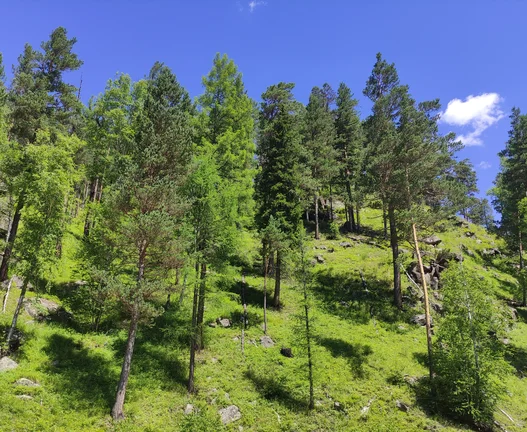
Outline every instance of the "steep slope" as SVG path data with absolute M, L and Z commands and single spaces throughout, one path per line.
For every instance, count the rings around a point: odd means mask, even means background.
M 314 264 L 314 281 L 310 289 L 315 338 L 314 345 L 315 411 L 306 412 L 308 393 L 306 359 L 301 333 L 302 293 L 291 280 L 284 285 L 282 311 L 269 311 L 268 334 L 275 343 L 272 347 L 262 348 L 263 284 L 256 263 L 258 243 L 248 234 L 244 234 L 243 266 L 246 274 L 244 293 L 248 306 L 249 326 L 245 334 L 244 356 L 241 351 L 241 269 L 232 267 L 220 275 L 214 275 L 207 299 L 205 321 L 210 324 L 220 317 L 232 320 L 231 328 L 206 326 L 206 349 L 198 356 L 196 384 L 200 392 L 191 398 L 187 395 L 185 385 L 188 363 L 188 331 L 192 283 L 190 279 L 181 307 L 175 307 L 142 329 L 139 335 L 125 407 L 127 418 L 118 424 L 111 423 L 109 412 L 117 384 L 126 334 L 124 324 L 100 333 L 81 331 L 73 315 L 73 320 L 36 320 L 24 313 L 19 322 L 25 337 L 21 348 L 13 357 L 19 364 L 18 368 L 0 374 L 0 431 L 7 431 L 114 431 L 279 431 L 368 431 L 469 430 L 466 426 L 427 413 L 428 401 L 419 382 L 420 377 L 427 376 L 425 329 L 410 322 L 412 316 L 420 312 L 420 303 L 399 313 L 392 305 L 390 286 L 391 266 L 388 242 L 381 238 L 382 219 L 379 211 L 368 209 L 361 215 L 366 234 L 312 242 L 310 259 L 319 256 L 320 263 Z M 443 230 L 434 232 L 443 242 L 437 247 L 424 247 L 430 257 L 442 249 L 464 254 L 464 267 L 474 276 L 490 281 L 499 299 L 510 299 L 517 288 L 512 265 L 504 256 L 483 254 L 483 250 L 504 248 L 501 241 L 477 226 L 462 227 L 455 221 L 444 221 Z M 527 310 L 518 307 L 518 317 L 507 341 L 508 359 L 513 368 L 506 382 L 508 392 L 500 403 L 495 419 L 509 431 L 522 431 L 527 427 L 527 382 L 523 377 L 527 364 Z M 68 289 L 56 289 L 73 280 L 75 237 L 71 233 L 64 246 L 64 266 L 53 277 L 52 295 L 42 296 L 70 306 Z M 226 426 L 221 425 L 218 410 L 231 405 L 239 407 L 242 418 Z M 6 314 L 0 314 L 0 326 L 6 326 L 10 320 L 18 292 L 15 288 L 10 295 Z M 28 387 L 14 383 L 22 377 L 40 383 L 40 387 Z M 292 348 L 292 359 L 279 354 L 282 347 Z M 194 406 L 195 414 L 185 415 L 184 410 L 189 403 Z M 409 265 L 413 258 L 408 251 L 402 264 Z M 412 283 L 403 275 L 403 288 Z

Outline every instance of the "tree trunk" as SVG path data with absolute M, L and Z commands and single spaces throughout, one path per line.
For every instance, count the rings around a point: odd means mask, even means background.
M 388 215 L 390 226 L 390 242 L 392 250 L 393 265 L 394 283 L 394 302 L 396 306 L 400 309 L 402 308 L 402 296 L 401 287 L 400 272 L 398 260 L 399 251 L 398 247 L 398 243 L 397 230 L 395 216 L 395 209 L 391 206 L 389 206 L 388 211 Z
M 263 286 L 264 294 L 263 304 L 264 324 L 264 334 L 267 335 L 267 282 L 269 262 L 269 257 L 265 255 L 264 272 L 264 288 Z
M 185 274 L 184 277 L 183 284 L 179 299 L 179 305 L 181 306 L 183 302 L 185 294 L 187 282 L 187 274 Z
M 24 280 L 21 291 L 14 313 L 11 325 L 8 332 L 6 340 L 8 349 L 9 349 L 12 338 L 14 334 L 15 328 L 16 330 L 17 321 L 25 296 L 27 289 L 28 283 L 29 281 L 27 277 Z
M 207 266 L 203 262 L 201 265 L 200 284 L 197 321 L 198 329 L 198 343 L 197 341 L 198 350 L 204 349 L 203 327 L 204 319 L 204 304 L 205 300 L 206 276 Z
M 8 272 L 9 260 L 13 249 L 14 243 L 16 239 L 18 229 L 21 217 L 21 212 L 24 205 L 24 196 L 22 193 L 17 203 L 10 230 L 1 264 L 0 265 L 0 282 L 7 280 L 8 276 Z
M 310 222 L 309 211 L 309 209 L 306 209 L 305 215 L 306 217 L 306 222 Z
M 352 205 L 351 204 L 348 206 L 349 222 L 349 229 L 351 232 L 355 232 L 356 230 L 355 218 L 354 213 L 354 209 Z
M 241 337 L 241 347 L 242 355 L 244 354 L 245 338 L 245 334 L 247 323 L 248 323 L 247 306 L 245 298 L 245 276 L 243 272 L 242 274 L 241 289 L 241 296 L 243 308 L 243 315 L 242 320 L 243 318 Z
M 330 212 L 329 221 L 332 222 L 334 221 L 333 204 L 332 187 L 331 183 L 329 186 L 330 190 Z
M 433 364 L 432 335 L 428 291 L 425 276 L 424 270 L 417 237 L 417 233 L 415 223 L 413 223 L 412 226 L 414 244 L 418 260 L 421 276 L 424 295 L 425 317 L 426 328 L 427 338 L 428 358 L 429 362 L 429 371 L 430 383 L 432 382 L 433 376 Z
M 361 229 L 360 224 L 360 209 L 358 204 L 356 204 L 356 225 L 357 231 L 359 234 Z
M 115 420 L 119 420 L 124 418 L 123 408 L 125 399 L 126 389 L 130 373 L 131 362 L 135 343 L 139 319 L 139 315 L 138 304 L 133 304 L 128 337 L 118 388 L 116 396 L 116 400 L 111 412 L 112 418 Z M 137 283 L 140 284 L 144 276 L 146 255 L 147 253 L 147 244 L 145 240 L 143 240 L 139 249 Z
M 302 254 L 303 280 L 304 307 L 305 317 L 306 340 L 307 344 L 308 364 L 309 393 L 309 400 L 308 409 L 310 410 L 314 409 L 314 396 L 313 373 L 313 368 L 311 346 L 311 337 L 309 315 L 309 309 L 307 288 L 306 277 L 306 266 L 304 252 L 302 249 Z
M 199 265 L 197 262 L 195 267 L 196 273 L 196 279 L 194 289 L 193 303 L 192 320 L 192 328 L 190 346 L 189 378 L 187 387 L 188 393 L 194 393 L 195 391 L 194 379 L 195 365 L 195 353 L 197 349 L 197 316 L 199 297 L 199 288 L 198 281 Z
M 131 318 L 127 342 L 123 364 L 116 396 L 116 400 L 111 412 L 112 418 L 115 420 L 120 420 L 124 418 L 123 408 L 125 399 L 126 389 L 130 373 L 131 363 L 135 342 L 139 318 L 139 314 L 137 310 L 134 310 Z
M 319 216 L 318 212 L 319 212 L 318 202 L 318 198 L 317 194 L 314 195 L 315 213 L 315 239 L 318 240 L 319 240 L 320 236 L 319 231 Z
M 523 274 L 524 264 L 523 253 L 523 249 L 522 234 L 520 229 L 519 232 L 519 244 L 520 266 L 520 279 L 522 286 L 522 292 L 523 296 L 522 301 L 522 306 L 527 306 L 527 285 L 525 280 L 525 276 Z
M 6 309 L 6 307 L 9 295 L 13 280 L 13 278 L 11 278 L 7 287 L 7 289 L 3 299 L 2 313 L 5 313 Z
M 282 251 L 278 250 L 276 256 L 275 282 L 275 286 L 273 302 L 275 308 L 280 308 L 280 300 L 281 278 L 281 252 Z
M 387 217 L 386 206 L 384 200 L 382 201 L 383 219 L 383 229 L 384 239 L 386 239 L 388 238 L 387 221 Z

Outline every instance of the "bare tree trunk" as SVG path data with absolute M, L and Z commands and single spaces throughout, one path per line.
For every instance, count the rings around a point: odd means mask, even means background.
M 243 308 L 243 315 L 242 319 L 243 321 L 242 325 L 241 340 L 241 347 L 242 355 L 244 355 L 245 338 L 245 334 L 246 328 L 248 322 L 247 313 L 247 306 L 245 298 L 245 276 L 242 272 L 241 291 L 241 296 Z
M 24 280 L 21 291 L 14 313 L 11 325 L 8 332 L 6 340 L 8 348 L 9 349 L 10 344 L 16 328 L 17 322 L 22 306 L 25 296 L 27 289 L 28 283 L 29 281 L 27 277 Z
M 199 297 L 199 288 L 198 281 L 199 265 L 197 262 L 195 266 L 196 274 L 196 279 L 194 289 L 193 301 L 192 324 L 192 328 L 190 346 L 189 378 L 187 387 L 188 393 L 194 393 L 195 391 L 194 379 L 195 367 L 195 353 L 197 349 L 197 335 L 198 331 L 197 326 L 197 316 Z
M 387 221 L 387 216 L 386 207 L 384 199 L 383 199 L 382 203 L 383 217 L 383 229 L 384 239 L 386 239 L 388 238 Z
M 388 214 L 390 225 L 390 240 L 392 251 L 393 264 L 394 284 L 394 302 L 396 306 L 400 309 L 402 308 L 402 296 L 401 287 L 400 270 L 398 262 L 399 251 L 398 246 L 398 240 L 396 223 L 395 216 L 395 209 L 390 205 L 388 209 Z
M 115 403 L 111 411 L 112 418 L 115 420 L 119 420 L 124 418 L 123 408 L 125 399 L 127 385 L 130 373 L 131 364 L 136 337 L 139 319 L 140 318 L 139 313 L 138 304 L 133 304 L 128 336 L 123 363 Z M 147 245 L 144 239 L 139 248 L 137 283 L 140 284 L 144 277 L 146 255 L 147 253 Z
M 305 254 L 302 248 L 302 259 L 303 281 L 304 308 L 305 318 L 306 341 L 307 343 L 308 365 L 309 393 L 309 400 L 308 409 L 310 410 L 314 409 L 314 396 L 313 373 L 313 367 L 311 345 L 311 333 L 309 317 L 309 309 L 307 288 L 306 277 L 306 271 Z
M 199 350 L 205 349 L 204 348 L 203 326 L 204 322 L 204 306 L 205 300 L 206 276 L 207 268 L 206 264 L 202 263 L 201 265 L 200 284 L 199 296 L 198 307 L 198 315 L 197 319 L 198 329 L 198 341 L 197 345 Z
M 356 205 L 356 224 L 357 232 L 359 233 L 361 231 L 360 220 L 360 209 L 358 203 Z
M 305 215 L 306 217 L 306 221 L 309 222 L 310 222 L 309 211 L 309 209 L 306 209 Z
M 180 269 L 178 266 L 176 269 L 175 285 L 174 290 L 177 290 L 178 285 L 179 287 L 180 275 Z M 171 295 L 172 293 L 170 289 L 167 295 L 167 299 L 164 307 L 165 311 L 170 307 L 171 303 Z
M 280 301 L 281 279 L 281 252 L 282 251 L 278 250 L 276 256 L 275 282 L 275 286 L 273 302 L 275 308 L 280 308 Z
M 264 334 L 267 335 L 267 283 L 269 262 L 269 258 L 266 254 L 265 258 L 264 269 L 264 288 L 263 286 L 264 294 L 263 304 L 264 322 Z
M 527 286 L 524 275 L 523 274 L 524 264 L 523 253 L 523 249 L 522 234 L 520 229 L 519 232 L 519 244 L 520 266 L 520 279 L 522 286 L 522 291 L 523 295 L 522 302 L 522 306 L 526 307 L 527 303 Z
M 21 212 L 24 205 L 24 194 L 21 194 L 17 203 L 8 237 L 6 246 L 4 250 L 4 254 L 0 266 L 0 282 L 7 280 L 8 276 L 8 270 L 9 262 L 16 238 L 21 217 Z
M 3 300 L 2 313 L 5 313 L 6 309 L 6 307 L 9 295 L 13 280 L 13 278 L 11 278 L 7 287 L 7 290 L 4 296 Z
M 332 222 L 334 221 L 333 202 L 332 190 L 332 186 L 331 184 L 329 185 L 330 189 L 330 214 L 329 221 Z
M 433 364 L 432 335 L 428 291 L 425 276 L 422 260 L 421 256 L 417 237 L 417 233 L 415 223 L 412 224 L 414 244 L 418 260 L 421 276 L 424 295 L 425 318 L 427 337 L 428 358 L 429 362 L 429 370 L 430 382 L 432 382 L 433 376 Z
M 130 373 L 131 363 L 135 343 L 138 324 L 139 314 L 136 309 L 132 314 L 125 353 L 120 379 L 116 396 L 116 400 L 111 412 L 112 418 L 115 420 L 120 420 L 124 418 L 123 408 L 125 399 L 127 385 Z
M 181 306 L 183 302 L 185 294 L 187 282 L 187 276 L 185 273 L 184 277 L 183 284 L 179 299 L 179 305 Z
M 318 211 L 319 213 L 318 200 L 318 195 L 316 194 L 314 195 L 315 213 L 315 239 L 318 240 L 319 240 L 320 236 L 319 231 L 319 216 Z

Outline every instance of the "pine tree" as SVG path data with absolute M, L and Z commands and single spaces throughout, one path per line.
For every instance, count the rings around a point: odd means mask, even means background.
M 305 115 L 304 138 L 304 163 L 307 168 L 307 176 L 304 182 L 304 187 L 309 195 L 313 197 L 315 213 L 315 239 L 320 239 L 319 226 L 319 200 L 322 190 L 327 187 L 337 171 L 337 155 L 334 148 L 335 136 L 334 119 L 330 107 L 334 99 L 333 91 L 328 84 L 324 84 L 323 88 L 314 87 L 311 92 Z
M 364 158 L 365 154 L 364 149 L 362 124 L 356 109 L 358 102 L 353 96 L 350 89 L 343 83 L 341 83 L 337 92 L 335 120 L 336 133 L 337 135 L 335 144 L 338 154 L 340 172 L 339 181 L 343 186 L 345 190 L 347 198 L 349 215 L 350 230 L 354 231 L 360 228 L 359 217 L 355 222 L 354 206 L 358 217 L 361 200 L 364 194 L 363 187 L 363 176 L 361 175 L 364 168 Z
M 287 238 L 292 238 L 301 226 L 302 204 L 301 200 L 302 196 L 301 185 L 303 174 L 301 164 L 302 149 L 301 145 L 302 137 L 301 133 L 302 123 L 302 105 L 295 100 L 292 91 L 295 85 L 291 83 L 281 83 L 269 87 L 263 95 L 260 107 L 257 147 L 258 163 L 260 169 L 256 178 L 256 201 L 259 205 L 256 217 L 256 222 L 259 229 L 263 230 L 268 224 L 272 215 Z M 281 270 L 283 249 L 278 249 L 276 256 L 274 306 L 280 307 L 280 292 Z
M 527 196 L 527 115 L 521 113 L 518 108 L 513 108 L 511 115 L 511 127 L 505 149 L 499 153 L 501 164 L 501 169 L 495 181 L 495 186 L 491 192 L 493 196 L 493 204 L 497 212 L 501 214 L 501 220 L 499 226 L 499 232 L 506 240 L 510 248 L 518 252 L 520 272 L 521 273 L 525 266 L 523 256 L 523 244 L 526 233 L 521 227 L 521 215 L 518 207 L 521 200 Z M 524 293 L 524 305 L 527 300 Z M 524 285 L 523 292 L 527 290 Z
M 174 269 L 173 256 L 178 248 L 177 232 L 182 223 L 185 201 L 181 188 L 186 178 L 192 146 L 192 106 L 189 96 L 166 66 L 156 62 L 150 73 L 147 81 L 143 105 L 133 124 L 134 134 L 127 149 L 119 177 L 101 202 L 102 209 L 94 229 L 101 232 L 95 236 L 103 238 L 111 254 L 118 257 L 119 262 L 109 281 L 116 291 L 119 300 L 131 319 L 119 384 L 112 412 L 113 419 L 124 418 L 123 408 L 136 336 L 139 323 L 156 312 L 151 300 L 155 293 L 166 290 L 168 273 Z

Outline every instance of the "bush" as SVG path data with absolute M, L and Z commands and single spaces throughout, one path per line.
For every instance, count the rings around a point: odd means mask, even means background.
M 444 299 L 445 315 L 440 324 L 437 338 L 434 349 L 434 368 L 437 375 L 433 381 L 440 406 L 449 414 L 461 420 L 483 427 L 491 425 L 496 404 L 505 389 L 501 382 L 508 369 L 504 356 L 502 339 L 506 328 L 504 314 L 490 294 L 488 285 L 483 281 L 465 273 L 461 267 L 448 270 L 444 278 Z
M 337 223 L 333 221 L 331 223 L 330 221 L 329 228 L 328 239 L 338 239 L 340 235 L 339 227 Z

